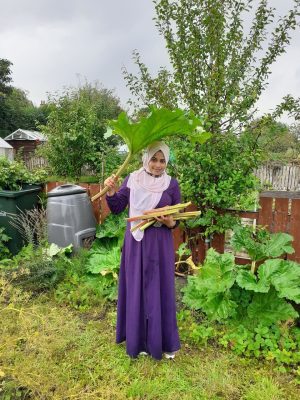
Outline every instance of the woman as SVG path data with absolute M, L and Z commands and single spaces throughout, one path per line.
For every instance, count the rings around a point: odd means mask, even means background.
M 130 228 L 140 221 L 127 223 L 120 268 L 117 315 L 117 327 L 116 338 L 117 344 L 126 341 L 127 354 L 132 357 L 147 353 L 156 359 L 161 359 L 164 352 L 167 358 L 174 358 L 176 352 L 180 347 L 176 318 L 174 267 L 174 251 L 172 229 L 177 225 L 172 216 L 157 217 L 157 222 L 144 231 L 136 230 L 130 233 Z M 106 197 L 109 208 L 114 213 L 121 213 L 129 204 L 129 217 L 140 215 L 146 210 L 180 203 L 181 199 L 178 181 L 166 174 L 166 168 L 169 158 L 169 148 L 163 142 L 154 142 L 147 150 L 143 157 L 143 167 L 127 176 L 117 192 L 114 176 L 107 179 L 104 183 L 109 189 Z

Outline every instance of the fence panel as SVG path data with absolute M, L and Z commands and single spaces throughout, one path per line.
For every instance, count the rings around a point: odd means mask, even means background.
M 289 207 L 289 199 L 287 198 L 276 198 L 275 201 L 274 220 L 272 232 L 287 232 L 288 229 L 289 219 L 288 211 Z
M 300 190 L 300 166 L 297 164 L 290 164 L 286 165 L 276 164 L 267 164 L 254 171 L 254 174 L 258 177 L 262 184 L 269 184 L 276 190 L 291 191 L 295 191 Z
M 258 219 L 258 224 L 260 225 L 267 226 L 267 228 L 271 231 L 272 231 L 273 225 L 273 214 L 272 210 L 273 202 L 273 198 L 261 196 L 259 201 L 260 207 Z
M 288 255 L 288 259 L 300 262 L 300 198 L 296 199 L 292 199 L 291 210 L 290 224 L 289 228 L 289 232 L 293 237 L 294 238 L 293 245 L 295 252 L 294 254 Z

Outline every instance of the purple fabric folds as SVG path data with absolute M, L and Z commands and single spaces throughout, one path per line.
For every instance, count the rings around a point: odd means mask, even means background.
M 176 319 L 174 263 L 175 261 L 172 230 L 164 226 L 147 228 L 142 241 L 136 241 L 130 232 L 130 223 L 127 224 L 122 253 L 119 278 L 117 317 L 116 342 L 120 343 L 126 341 L 127 354 L 132 357 L 137 357 L 141 351 L 147 352 L 156 359 L 161 359 L 164 352 L 171 352 L 179 350 L 180 344 Z M 130 191 L 127 187 L 128 176 L 117 193 L 110 197 L 106 197 L 109 208 L 115 214 L 122 212 L 129 205 Z M 169 186 L 163 193 L 157 208 L 181 202 L 178 181 L 172 178 Z

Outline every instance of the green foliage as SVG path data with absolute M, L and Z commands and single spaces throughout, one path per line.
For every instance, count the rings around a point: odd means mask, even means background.
M 106 283 L 101 280 L 101 276 L 94 276 L 88 272 L 87 265 L 90 256 L 89 252 L 85 250 L 82 250 L 71 258 L 69 263 L 63 262 L 66 260 L 61 260 L 62 264 L 61 266 L 65 271 L 65 276 L 63 281 L 56 287 L 54 294 L 55 300 L 60 304 L 64 304 L 81 311 L 87 310 L 92 307 L 102 305 L 107 294 L 108 290 Z
M 278 122 L 272 118 L 266 118 L 253 121 L 243 134 L 244 137 L 251 141 L 256 140 L 259 147 L 263 150 L 262 154 L 262 158 L 264 162 L 272 161 L 289 162 L 297 160 L 300 151 L 299 142 L 297 135 L 297 125 L 291 126 Z
M 100 174 L 103 168 L 102 163 L 106 154 L 114 153 L 117 159 L 119 157 L 114 149 L 118 142 L 114 139 L 106 141 L 104 137 L 106 119 L 116 117 L 121 110 L 119 104 L 119 100 L 113 96 L 112 92 L 87 83 L 81 87 L 65 89 L 61 95 L 49 96 L 48 105 L 50 112 L 46 124 L 38 126 L 47 137 L 49 141 L 40 150 L 49 161 L 54 174 L 76 178 L 80 177 L 82 166 L 88 166 Z M 105 169 L 111 170 L 110 163 L 115 161 L 111 159 L 106 161 Z
M 101 304 L 106 300 L 115 300 L 117 296 L 117 290 L 118 274 L 120 262 L 120 246 L 123 239 L 125 228 L 125 213 L 117 215 L 110 214 L 106 219 L 104 223 L 97 226 L 96 238 L 90 250 L 82 252 L 72 258 L 70 266 L 66 266 L 66 275 L 64 280 L 57 288 L 55 292 L 55 298 L 59 303 L 66 304 L 80 310 L 86 310 L 92 307 Z
M 0 97 L 1 97 L 10 92 L 11 88 L 11 86 L 9 85 L 12 80 L 11 75 L 11 70 L 12 62 L 6 59 L 1 58 L 0 61 Z
M 201 324 L 197 323 L 191 314 L 189 310 L 181 309 L 177 314 L 177 319 L 180 336 L 181 340 L 185 342 L 190 342 L 194 344 L 207 346 L 209 341 L 210 341 L 216 337 L 217 333 L 213 326 L 205 321 L 201 321 Z
M 11 69 L 12 63 L 8 60 L 0 59 L 0 137 L 4 137 L 19 128 L 36 130 L 37 121 L 41 122 L 45 120 L 47 111 L 44 106 L 36 107 L 27 97 L 27 93 L 21 89 L 11 86 L 12 77 L 11 76 Z
M 300 302 L 300 267 L 298 263 L 281 259 L 266 260 L 262 265 L 259 266 L 257 275 L 255 275 L 249 271 L 239 271 L 237 278 L 237 281 L 240 287 L 260 293 L 266 293 L 270 290 L 270 286 L 274 286 L 280 298 L 286 298 L 294 301 L 299 304 Z
M 288 372 L 284 375 L 276 371 L 276 363 L 262 360 L 250 360 L 222 349 L 209 338 L 205 347 L 205 342 L 198 347 L 187 339 L 182 342 L 182 348 L 176 356 L 175 363 L 164 359 L 158 362 L 150 357 L 139 357 L 135 360 L 130 359 L 126 354 L 124 346 L 115 344 L 115 307 L 97 307 L 85 312 L 74 311 L 63 305 L 56 305 L 49 296 L 41 296 L 28 304 L 18 303 L 11 308 L 1 309 L 0 335 L 1 339 L 0 397 L 11 396 L 11 400 L 17 400 L 17 391 L 28 392 L 28 399 L 80 399 L 84 400 L 115 399 L 179 400 L 184 399 L 210 400 L 224 399 L 267 400 L 298 399 L 299 388 L 293 381 L 294 376 Z M 184 334 L 181 329 L 180 336 Z
M 259 322 L 255 325 L 246 326 L 238 323 L 233 323 L 226 326 L 208 321 L 202 314 L 197 313 L 193 313 L 189 310 L 183 309 L 177 315 L 178 325 L 181 339 L 185 342 L 194 344 L 201 347 L 209 344 L 215 347 L 220 345 L 225 348 L 230 350 L 240 356 L 249 357 L 274 361 L 277 365 L 278 369 L 283 372 L 292 371 L 297 374 L 295 367 L 299 364 L 300 358 L 300 328 L 286 324 L 273 324 L 266 326 Z
M 156 77 L 152 77 L 147 67 L 142 61 L 138 52 L 134 51 L 134 60 L 139 72 L 135 75 L 124 70 L 124 76 L 128 87 L 139 103 L 136 107 L 144 107 L 153 104 L 171 109 L 182 107 L 204 117 L 204 130 L 212 134 L 212 139 L 203 145 L 191 144 L 184 140 L 171 141 L 176 153 L 176 162 L 173 173 L 179 180 L 183 195 L 201 208 L 203 218 L 211 209 L 230 208 L 239 203 L 243 197 L 257 188 L 257 182 L 252 173 L 261 161 L 262 155 L 259 139 L 263 126 L 251 131 L 250 138 L 242 135 L 244 129 L 251 125 L 255 114 L 255 106 L 266 86 L 271 72 L 271 66 L 285 51 L 290 42 L 290 32 L 297 28 L 300 5 L 298 0 L 294 1 L 294 7 L 276 23 L 274 9 L 264 1 L 260 2 L 253 11 L 253 2 L 241 2 L 237 0 L 181 0 L 176 2 L 168 0 L 154 0 L 156 14 L 155 21 L 160 35 L 164 38 L 173 72 L 161 67 Z M 272 118 L 278 117 L 284 110 L 299 116 L 299 100 L 286 96 L 274 112 Z M 244 19 L 248 16 L 252 18 L 249 30 L 244 30 Z M 224 229 L 222 220 L 215 222 L 215 231 L 219 232 Z M 205 234 L 213 233 L 212 229 Z
M 184 294 L 183 301 L 189 307 L 196 310 L 202 309 L 212 320 L 225 320 L 236 315 L 235 309 L 239 306 L 236 302 L 232 300 L 231 289 L 235 281 L 235 271 L 234 256 L 230 254 L 218 254 L 214 249 L 210 249 L 207 253 L 207 256 L 204 264 L 197 275 L 188 277 L 188 284 L 183 290 Z
M 35 173 L 30 172 L 22 162 L 16 161 L 10 162 L 6 157 L 0 157 L 0 190 L 8 190 L 17 191 L 21 189 L 26 184 L 37 184 L 42 182 L 45 180 L 46 172 L 42 171 Z
M 0 228 L 0 261 L 9 257 L 10 256 L 10 252 L 6 246 L 6 244 L 11 238 L 7 235 L 5 233 L 5 228 L 1 227 Z
M 221 320 L 226 322 L 235 321 L 256 326 L 260 324 L 268 326 L 278 322 L 298 318 L 298 313 L 287 300 L 291 300 L 300 304 L 300 264 L 279 258 L 284 253 L 289 253 L 293 252 L 291 236 L 283 233 L 270 234 L 264 230 L 259 229 L 255 235 L 248 227 L 238 227 L 232 241 L 235 249 L 246 249 L 253 260 L 250 271 L 248 266 L 243 267 L 235 265 L 233 255 L 227 253 L 219 254 L 213 249 L 209 249 L 204 263 L 197 275 L 188 278 L 188 284 L 184 290 L 183 302 L 191 308 L 204 311 L 211 320 Z M 256 261 L 265 261 L 257 269 L 253 267 Z
M 86 267 L 88 272 L 99 278 L 102 282 L 102 284 L 105 288 L 105 297 L 112 299 L 116 299 L 118 277 L 121 255 L 121 250 L 120 250 L 123 240 L 126 226 L 125 219 L 126 211 L 117 215 L 111 214 L 105 219 L 104 223 L 98 226 L 96 234 L 96 238 L 90 251 L 90 256 Z
M 27 246 L 22 248 L 20 252 L 16 256 L 9 260 L 4 260 L 0 265 L 0 272 L 4 279 L 9 282 L 13 286 L 36 295 L 43 291 L 47 291 L 54 288 L 63 278 L 65 273 L 64 269 L 59 268 L 58 257 L 66 258 L 63 252 L 56 258 L 50 257 L 41 247 L 37 248 L 32 245 Z
M 96 236 L 99 240 L 94 243 L 97 247 L 99 243 L 102 245 L 121 245 L 125 233 L 126 223 L 125 219 L 127 216 L 127 211 L 125 211 L 117 215 L 111 213 L 106 217 L 104 222 L 97 227 Z
M 191 254 L 191 250 L 187 247 L 187 243 L 186 242 L 182 242 L 184 243 L 181 243 L 176 252 L 176 253 L 179 257 L 179 261 L 181 260 L 183 256 L 190 256 Z
M 300 329 L 296 327 L 289 328 L 288 326 L 272 325 L 268 327 L 260 324 L 252 330 L 241 325 L 230 329 L 217 341 L 223 346 L 230 349 L 239 355 L 243 355 L 248 357 L 253 356 L 259 358 L 263 357 L 268 360 L 274 360 L 277 364 L 282 365 L 296 366 L 300 360 L 300 340 L 299 342 Z
M 152 78 L 146 66 L 142 62 L 138 52 L 134 51 L 134 59 L 139 69 L 139 75 L 135 76 L 124 70 L 124 76 L 131 91 L 146 107 L 150 104 L 174 108 L 180 104 L 200 115 L 206 115 L 212 132 L 230 131 L 232 127 L 240 128 L 239 124 L 246 125 L 253 117 L 253 108 L 266 87 L 272 65 L 285 51 L 290 42 L 290 32 L 297 29 L 300 4 L 294 0 L 293 8 L 276 22 L 274 9 L 265 2 L 258 3 L 253 14 L 251 3 L 228 0 L 182 0 L 175 2 L 168 0 L 156 0 L 155 5 L 155 20 L 159 33 L 164 38 L 173 72 L 168 72 L 165 68 L 161 68 L 156 78 Z M 289 96 L 277 108 L 276 116 L 283 110 L 296 110 L 300 103 Z M 251 18 L 251 25 L 248 31 L 243 29 L 245 14 Z
M 271 234 L 266 230 L 262 229 L 258 229 L 255 231 L 250 227 L 240 227 L 235 227 L 232 241 L 232 245 L 234 249 L 238 251 L 242 250 L 246 250 L 252 260 L 257 262 L 269 258 L 276 258 L 286 253 L 291 254 L 295 252 L 292 246 L 292 236 L 285 233 L 279 233 Z
M 135 123 L 132 122 L 125 113 L 121 113 L 116 121 L 110 121 L 109 125 L 111 130 L 107 133 L 108 138 L 112 132 L 121 136 L 127 145 L 130 153 L 133 155 L 147 147 L 148 145 L 165 137 L 175 135 L 187 135 L 197 142 L 203 143 L 211 136 L 201 128 L 202 120 L 195 117 L 192 112 L 188 114 L 179 109 L 171 111 L 164 108 L 159 109 L 153 106 L 150 107 L 150 112 L 146 117 L 141 117 L 139 121 Z M 198 129 L 196 133 L 196 128 Z

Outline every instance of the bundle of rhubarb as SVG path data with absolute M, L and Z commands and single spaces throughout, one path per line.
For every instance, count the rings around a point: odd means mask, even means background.
M 183 212 L 182 210 L 191 204 L 191 201 L 186 203 L 181 203 L 171 206 L 167 206 L 150 210 L 144 211 L 142 215 L 131 217 L 126 220 L 130 222 L 137 221 L 141 221 L 136 225 L 131 228 L 131 231 L 134 231 L 138 229 L 142 230 L 142 231 L 157 222 L 156 217 L 164 216 L 172 214 L 174 221 L 181 220 L 185 220 L 196 217 L 200 215 L 200 211 Z

